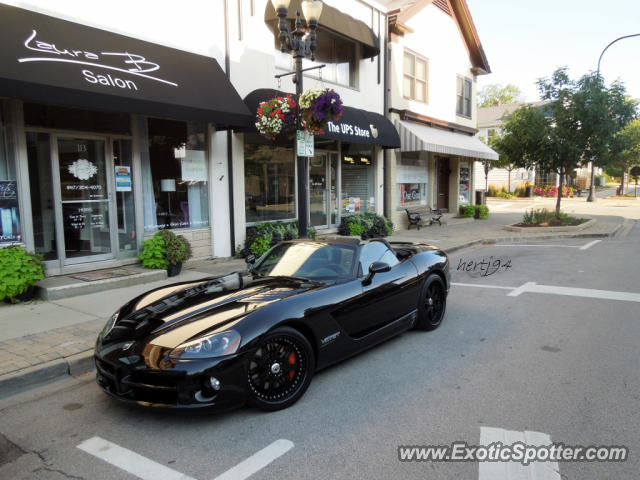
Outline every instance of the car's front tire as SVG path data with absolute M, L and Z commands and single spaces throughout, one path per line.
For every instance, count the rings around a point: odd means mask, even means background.
M 418 305 L 418 318 L 414 327 L 422 330 L 435 330 L 442 322 L 446 308 L 446 289 L 442 279 L 439 275 L 431 273 L 424 281 L 419 298 Z
M 248 403 L 252 407 L 266 411 L 273 411 L 286 408 L 293 404 L 304 394 L 312 379 L 315 367 L 315 361 L 313 349 L 306 337 L 296 330 L 288 327 L 280 327 L 266 335 L 248 361 L 247 369 Z

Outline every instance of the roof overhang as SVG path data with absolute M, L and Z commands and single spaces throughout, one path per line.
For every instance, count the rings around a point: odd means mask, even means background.
M 400 149 L 404 152 L 426 151 L 430 152 L 467 157 L 476 160 L 488 160 L 493 161 L 499 158 L 498 154 L 488 146 L 482 142 L 476 137 L 406 121 L 399 120 L 397 125 L 400 136 L 401 145 Z
M 363 22 L 352 17 L 331 6 L 324 4 L 318 23 L 319 33 L 318 37 L 321 42 L 323 33 L 349 38 L 361 44 L 361 58 L 371 58 L 380 54 L 379 40 L 371 28 Z M 265 13 L 265 23 L 274 34 L 276 43 L 276 48 L 280 50 L 279 31 L 279 19 L 271 2 L 267 2 Z M 291 32 L 295 27 L 296 13 L 301 10 L 301 0 L 291 0 L 287 15 Z M 332 58 L 323 58 L 322 53 L 319 49 L 316 54 L 319 61 L 332 61 Z M 301 19 L 306 26 L 303 15 Z
M 51 104 L 132 113 L 185 120 L 211 122 L 222 128 L 246 123 L 252 116 L 215 59 L 151 43 L 0 3 L 0 66 L 0 96 L 4 96 Z

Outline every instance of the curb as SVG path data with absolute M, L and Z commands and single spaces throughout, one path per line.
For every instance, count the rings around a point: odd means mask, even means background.
M 614 237 L 619 230 L 623 227 L 623 224 L 617 224 L 610 232 L 602 233 L 572 233 L 541 235 L 534 235 L 523 237 L 499 237 L 478 239 L 458 245 L 443 249 L 448 253 L 471 247 L 479 244 L 488 243 L 506 242 L 519 243 L 524 241 L 539 240 L 548 240 L 568 238 L 607 238 Z
M 70 356 L 47 362 L 42 364 L 8 373 L 0 376 L 0 398 L 6 397 L 16 394 L 33 387 L 42 385 L 65 377 L 72 376 L 87 372 L 94 369 L 93 349 Z

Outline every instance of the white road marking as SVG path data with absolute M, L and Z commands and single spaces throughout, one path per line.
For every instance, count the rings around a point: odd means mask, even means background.
M 550 248 L 548 247 L 557 248 L 582 248 L 581 246 L 559 245 L 537 244 L 494 244 L 491 246 L 498 247 L 545 247 Z
M 513 290 L 516 288 L 514 287 L 499 286 L 485 285 L 478 284 L 458 283 L 452 282 L 451 285 L 454 286 L 463 286 L 470 287 L 485 288 L 502 289 Z
M 295 446 L 291 441 L 283 439 L 279 439 L 253 455 L 234 467 L 230 469 L 213 480 L 243 480 L 247 478 L 263 468 L 284 454 Z
M 194 480 L 193 478 L 172 469 L 99 437 L 93 437 L 83 442 L 76 447 L 105 461 L 143 480 Z
M 535 285 L 535 282 L 528 282 L 514 289 L 514 290 L 507 294 L 507 296 L 518 296 L 523 293 L 528 291 L 531 286 Z
M 585 245 L 581 247 L 580 246 L 580 250 L 586 250 L 592 246 L 602 241 L 603 240 L 595 240 L 591 242 L 590 242 Z
M 134 452 L 99 437 L 93 437 L 79 444 L 78 448 L 107 462 L 143 480 L 195 480 L 195 479 L 147 458 Z M 218 476 L 213 480 L 244 480 L 260 470 L 293 448 L 294 444 L 290 440 L 281 439 L 274 442 L 237 465 Z
M 559 467 L 557 462 L 534 462 L 526 466 L 518 462 L 479 462 L 479 480 L 514 480 L 518 479 L 529 480 L 560 480 Z M 489 427 L 481 427 L 480 444 L 487 446 L 499 442 L 505 445 L 511 445 L 518 442 L 533 446 L 552 445 L 551 437 L 544 433 L 528 431 L 521 432 Z
M 553 286 L 539 285 L 534 282 L 530 282 L 518 288 L 524 288 L 523 292 L 550 294 L 602 299 L 623 301 L 640 302 L 640 293 L 614 291 L 591 289 L 569 287 Z
M 518 296 L 524 293 L 534 293 L 559 295 L 601 299 L 621 301 L 640 302 L 640 293 L 614 291 L 569 287 L 540 285 L 535 282 L 528 282 L 518 287 L 499 286 L 479 284 L 456 283 L 452 282 L 451 285 L 456 286 L 495 289 L 501 289 L 512 290 L 506 296 Z

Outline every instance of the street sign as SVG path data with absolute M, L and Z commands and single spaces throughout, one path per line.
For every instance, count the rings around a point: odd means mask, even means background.
M 297 155 L 303 157 L 314 157 L 314 136 L 305 131 L 298 130 L 296 136 L 297 142 Z

